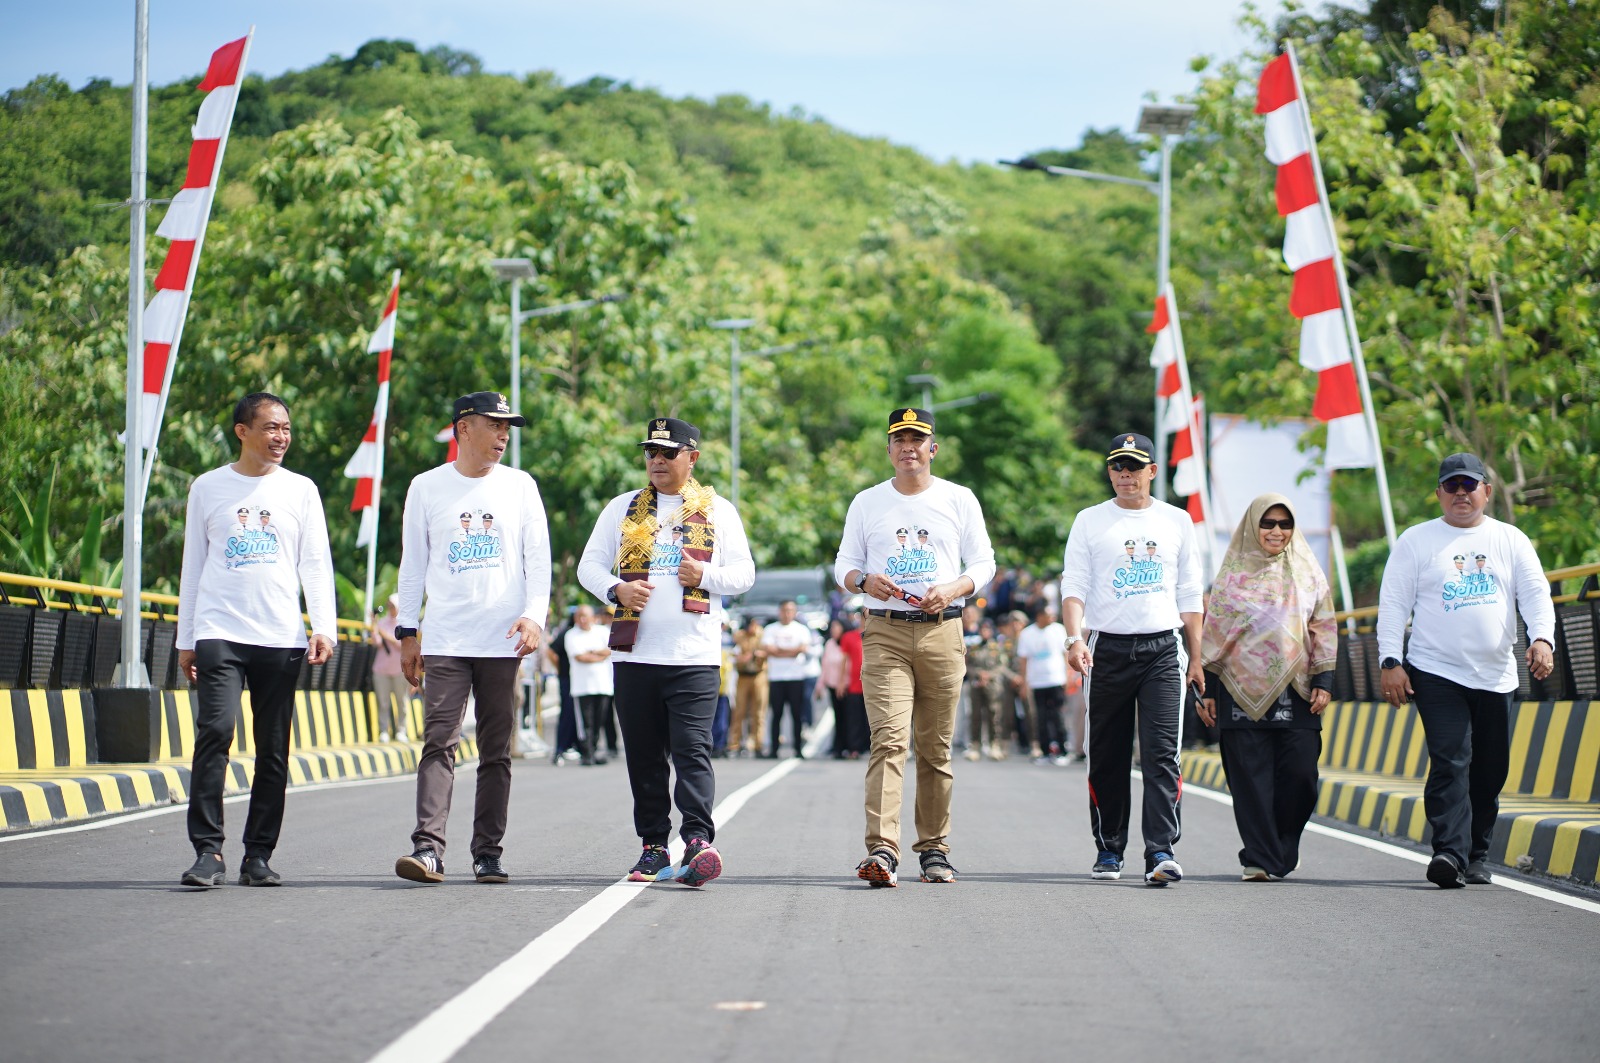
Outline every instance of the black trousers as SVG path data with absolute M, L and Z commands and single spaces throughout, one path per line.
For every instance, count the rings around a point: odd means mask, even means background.
M 715 796 L 715 778 L 711 762 L 711 730 L 719 689 L 720 669 L 715 666 L 665 666 L 631 663 L 614 664 L 615 703 L 633 798 L 635 831 L 645 844 L 666 844 L 671 833 L 671 808 L 675 800 L 681 819 L 680 835 L 686 840 L 698 836 L 712 842 L 716 833 L 711 814 Z M 668 793 L 669 762 L 677 777 L 670 800 Z
M 602 732 L 611 714 L 612 695 L 581 695 L 576 698 L 578 712 L 581 719 L 581 726 L 578 745 L 581 753 L 585 759 L 592 759 L 598 749 Z M 613 737 L 611 747 L 615 754 L 615 741 Z
M 1315 809 L 1318 792 L 1318 761 L 1322 747 L 1320 729 L 1263 727 L 1225 727 L 1220 730 L 1221 757 L 1232 797 L 1235 820 L 1243 846 L 1238 854 L 1241 866 L 1258 867 L 1279 878 L 1288 875 L 1299 862 L 1299 848 L 1303 831 Z
M 1067 752 L 1067 732 L 1063 710 L 1066 699 L 1065 688 L 1060 686 L 1031 689 L 1031 693 L 1034 703 L 1038 734 L 1037 740 L 1045 754 Z
M 1187 655 L 1177 635 L 1165 632 L 1136 635 L 1095 634 L 1089 642 L 1094 665 L 1083 686 L 1087 705 L 1087 757 L 1092 832 L 1099 850 L 1122 856 L 1127 845 L 1131 803 L 1130 771 L 1134 738 L 1137 732 L 1143 781 L 1142 830 L 1147 861 L 1155 852 L 1172 852 L 1180 836 L 1181 769 L 1179 751 Z
M 1430 757 L 1430 767 L 1424 790 L 1424 809 L 1431 829 L 1433 852 L 1450 854 L 1463 864 L 1487 857 L 1498 814 L 1498 799 L 1509 771 L 1509 714 L 1515 691 L 1502 693 L 1472 689 L 1406 664 Z
M 284 813 L 288 754 L 294 706 L 294 692 L 307 649 L 261 647 L 209 638 L 196 642 L 197 692 L 196 737 L 191 772 L 188 823 L 189 836 L 197 854 L 222 852 L 224 836 L 222 801 L 231 747 L 245 689 L 250 692 L 253 721 L 252 737 L 255 766 L 244 836 L 245 856 L 270 857 L 278 843 Z
M 769 754 L 775 756 L 780 746 L 781 726 L 787 705 L 791 721 L 791 735 L 795 754 L 800 755 L 802 748 L 802 727 L 805 722 L 807 681 L 801 679 L 786 681 L 769 681 L 769 697 L 770 743 L 768 747 Z

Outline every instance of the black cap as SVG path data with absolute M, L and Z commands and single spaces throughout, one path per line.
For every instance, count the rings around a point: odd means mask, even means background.
M 917 408 L 899 408 L 890 414 L 887 433 L 891 435 L 901 430 L 908 429 L 925 434 L 933 434 L 935 430 L 934 418 L 931 412 Z
M 668 417 L 654 419 L 647 423 L 646 438 L 637 445 L 642 446 L 662 446 L 676 448 L 698 449 L 700 433 L 697 427 L 683 420 Z
M 1113 438 L 1107 458 L 1107 463 L 1122 458 L 1133 458 L 1148 464 L 1155 464 L 1155 446 L 1148 437 L 1137 433 L 1121 433 Z
M 1442 461 L 1439 471 L 1439 482 L 1443 483 L 1448 478 L 1459 475 L 1469 476 L 1483 482 L 1489 482 L 1488 474 L 1481 460 L 1473 454 L 1463 452 L 1449 455 Z
M 505 421 L 516 428 L 526 425 L 525 418 L 513 411 L 506 397 L 498 392 L 483 391 L 465 395 L 454 401 L 452 422 L 459 422 L 463 417 L 474 414 Z

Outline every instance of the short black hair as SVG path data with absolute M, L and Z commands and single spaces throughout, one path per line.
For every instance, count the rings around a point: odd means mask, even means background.
M 246 395 L 238 401 L 233 412 L 233 424 L 251 426 L 260 408 L 265 405 L 274 404 L 282 406 L 288 414 L 289 408 L 286 402 L 275 394 L 264 392 L 257 392 Z
M 794 605 L 797 607 L 798 604 L 794 598 L 787 598 L 780 601 L 779 605 L 780 609 L 786 605 Z

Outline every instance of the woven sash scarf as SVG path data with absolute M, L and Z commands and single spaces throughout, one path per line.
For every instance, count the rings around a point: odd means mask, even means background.
M 618 557 L 618 575 L 626 583 L 648 578 L 659 524 L 656 488 L 651 484 L 635 495 L 620 525 L 621 545 Z M 681 489 L 682 505 L 677 518 L 685 530 L 681 551 L 691 559 L 704 563 L 711 561 L 715 540 L 714 526 L 711 520 L 715 498 L 715 491 L 690 478 Z M 636 641 L 640 615 L 638 611 L 619 605 L 613 618 L 608 643 L 612 649 L 630 651 Z M 682 610 L 707 615 L 710 611 L 710 595 L 705 589 L 696 587 L 683 589 Z

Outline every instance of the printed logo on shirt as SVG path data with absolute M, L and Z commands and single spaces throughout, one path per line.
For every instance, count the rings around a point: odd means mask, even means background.
M 256 565 L 277 563 L 280 549 L 277 529 L 272 526 L 272 515 L 268 508 L 241 505 L 235 509 L 235 520 L 224 550 L 224 568 L 230 570 Z
M 938 568 L 937 555 L 930 542 L 930 532 L 926 527 L 902 526 L 895 530 L 896 545 L 892 548 L 885 565 L 883 574 L 898 585 L 910 583 L 924 583 L 936 576 Z
M 496 528 L 494 513 L 482 510 L 466 510 L 459 515 L 459 527 L 448 547 L 447 555 L 448 569 L 452 574 L 500 567 L 502 554 L 501 532 Z
M 1455 577 L 1446 579 L 1442 588 L 1442 598 L 1446 612 L 1478 605 L 1499 603 L 1498 584 L 1496 576 L 1489 568 L 1487 556 L 1482 553 L 1456 553 L 1452 559 Z
M 676 574 L 681 564 L 683 547 L 686 532 L 684 526 L 676 521 L 676 512 L 671 521 L 662 521 L 652 552 L 650 570 L 652 574 Z
M 1122 599 L 1160 592 L 1165 582 L 1164 566 L 1157 542 L 1152 539 L 1141 541 L 1131 538 L 1123 543 L 1125 557 L 1121 560 L 1112 575 L 1113 598 Z

